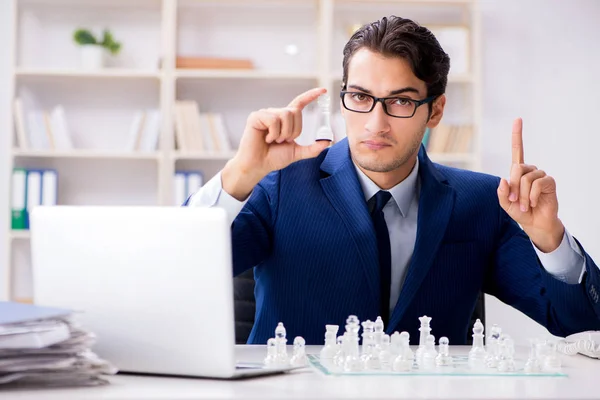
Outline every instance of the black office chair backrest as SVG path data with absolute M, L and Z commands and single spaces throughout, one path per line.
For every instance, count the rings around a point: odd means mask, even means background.
M 253 269 L 250 269 L 234 278 L 235 330 L 237 344 L 245 344 L 253 326 L 255 313 L 254 283 Z M 485 327 L 485 310 L 484 295 L 480 294 L 471 318 L 470 328 L 471 330 L 477 319 L 480 319 Z M 472 346 L 472 335 L 467 332 L 467 344 Z

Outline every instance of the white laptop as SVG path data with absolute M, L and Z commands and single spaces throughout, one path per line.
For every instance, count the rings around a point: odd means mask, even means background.
M 167 207 L 65 206 L 38 207 L 33 210 L 31 217 L 31 247 L 35 304 L 68 308 L 82 311 L 78 316 L 83 326 L 97 335 L 97 343 L 93 349 L 98 355 L 114 364 L 121 372 L 223 378 L 234 378 L 283 372 L 294 368 L 266 368 L 260 363 L 242 363 L 249 360 L 236 360 L 230 228 L 225 211 L 217 208 Z

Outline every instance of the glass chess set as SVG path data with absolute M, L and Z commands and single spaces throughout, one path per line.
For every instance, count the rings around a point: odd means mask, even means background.
M 452 354 L 448 337 L 440 337 L 436 348 L 435 338 L 431 331 L 431 317 L 425 316 L 420 317 L 420 333 L 419 344 L 415 352 L 410 346 L 410 337 L 408 332 L 395 332 L 391 336 L 384 333 L 384 324 L 380 316 L 374 321 L 366 320 L 361 323 L 356 316 L 350 315 L 346 321 L 345 332 L 338 337 L 339 325 L 326 325 L 324 345 L 317 354 L 306 354 L 304 338 L 297 336 L 293 342 L 293 353 L 290 358 L 287 352 L 286 329 L 281 321 L 275 329 L 275 337 L 267 341 L 267 355 L 263 362 L 267 367 L 286 365 L 311 367 L 325 375 L 398 375 L 402 376 L 427 375 L 480 376 L 537 376 L 566 377 L 558 350 L 559 342 L 553 339 L 531 339 L 528 354 L 515 357 L 515 348 L 513 339 L 496 325 L 491 328 L 484 346 L 484 326 L 478 318 L 472 329 L 473 343 L 467 354 Z M 361 342 L 358 335 L 362 325 Z

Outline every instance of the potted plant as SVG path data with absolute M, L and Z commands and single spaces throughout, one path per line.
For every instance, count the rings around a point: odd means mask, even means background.
M 79 28 L 74 33 L 74 41 L 81 46 L 81 64 L 84 69 L 96 69 L 104 67 L 107 53 L 114 55 L 118 54 L 121 48 L 121 43 L 115 41 L 112 34 L 108 29 L 103 31 L 102 41 L 98 40 L 90 30 Z

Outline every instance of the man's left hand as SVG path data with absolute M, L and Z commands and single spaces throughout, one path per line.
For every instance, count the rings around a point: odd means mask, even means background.
M 556 192 L 556 184 L 553 178 L 535 166 L 524 164 L 524 158 L 522 134 L 522 119 L 518 118 L 513 122 L 512 141 L 512 164 L 510 172 L 510 183 L 502 177 L 497 191 L 500 205 L 508 214 L 514 220 L 519 224 L 539 250 L 546 253 L 551 252 L 560 246 L 564 233 L 564 227 L 558 216 L 558 202 Z

